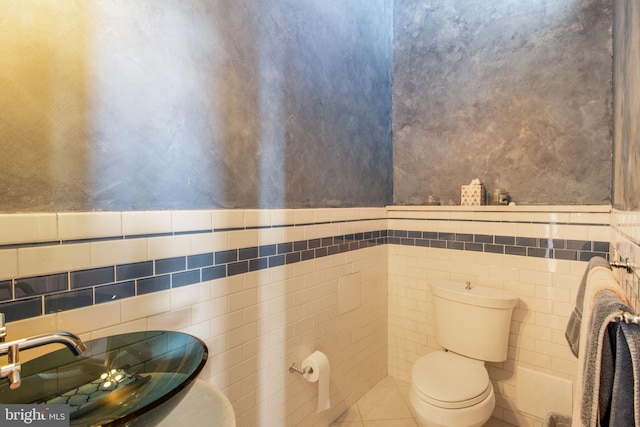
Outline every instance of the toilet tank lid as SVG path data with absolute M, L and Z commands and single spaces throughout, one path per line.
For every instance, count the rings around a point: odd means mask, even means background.
M 447 281 L 431 281 L 430 286 L 433 294 L 439 297 L 467 304 L 492 308 L 509 309 L 514 307 L 518 300 L 518 296 L 509 292 L 503 290 L 472 285 L 470 289 L 466 289 L 467 284 Z

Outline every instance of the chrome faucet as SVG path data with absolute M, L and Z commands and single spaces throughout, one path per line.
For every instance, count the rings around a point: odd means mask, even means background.
M 0 313 L 0 343 L 1 343 L 5 342 L 7 331 L 5 323 L 5 317 L 4 313 Z
M 0 367 L 0 378 L 8 378 L 10 389 L 17 389 L 21 384 L 20 372 L 21 367 L 19 360 L 19 351 L 51 344 L 62 344 L 66 346 L 77 355 L 79 355 L 86 350 L 86 347 L 79 337 L 71 332 L 63 331 L 56 331 L 20 339 L 8 342 L 4 342 L 6 334 L 6 327 L 4 323 L 4 314 L 0 313 L 0 356 L 8 354 L 8 364 L 4 366 Z M 3 329 L 5 336 L 2 336 Z

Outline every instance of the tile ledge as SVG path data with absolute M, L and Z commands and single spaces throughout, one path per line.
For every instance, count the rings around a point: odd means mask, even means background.
M 405 206 L 399 205 L 391 205 L 386 207 L 387 211 L 391 212 L 410 211 L 417 212 L 424 211 L 447 212 L 542 212 L 555 212 L 598 213 L 609 213 L 613 210 L 611 205 L 523 205 L 509 206 L 493 205 L 471 206 L 438 206 L 416 205 L 409 205 Z

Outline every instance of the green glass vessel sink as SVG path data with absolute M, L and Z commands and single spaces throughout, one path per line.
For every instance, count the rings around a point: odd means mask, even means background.
M 181 401 L 206 363 L 209 352 L 204 342 L 188 334 L 164 331 L 149 331 L 110 336 L 86 342 L 87 350 L 77 356 L 66 348 L 39 357 L 23 364 L 21 368 L 22 383 L 19 388 L 11 390 L 6 379 L 0 380 L 0 402 L 7 404 L 62 404 L 69 405 L 70 426 L 115 426 L 156 425 Z

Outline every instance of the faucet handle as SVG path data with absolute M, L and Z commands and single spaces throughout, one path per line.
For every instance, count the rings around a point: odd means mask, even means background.
M 4 313 L 0 313 L 0 342 L 5 342 L 6 337 L 7 333 L 7 330 L 5 322 L 5 317 Z
M 9 346 L 8 351 L 8 364 L 4 366 L 0 367 L 0 378 L 7 378 L 9 382 L 9 386 L 12 390 L 20 387 L 21 383 L 21 374 L 20 376 L 21 366 L 19 360 L 19 344 L 14 344 Z

